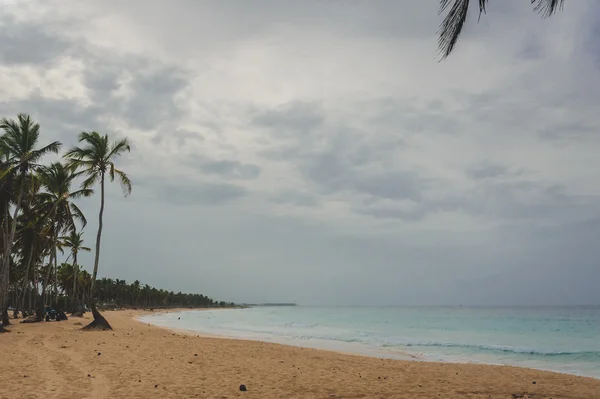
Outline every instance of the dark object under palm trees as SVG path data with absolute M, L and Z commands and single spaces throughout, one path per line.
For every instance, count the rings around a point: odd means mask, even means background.
M 97 309 L 95 305 L 95 285 L 98 271 L 101 237 L 103 225 L 103 217 L 105 202 L 105 177 L 107 173 L 111 181 L 118 180 L 125 196 L 131 193 L 132 185 L 130 180 L 125 173 L 115 167 L 114 160 L 124 153 L 130 151 L 130 146 L 128 140 L 124 139 L 111 143 L 107 135 L 101 135 L 96 132 L 82 132 L 79 136 L 79 141 L 82 145 L 70 149 L 65 155 L 70 167 L 80 171 L 86 178 L 82 184 L 82 188 L 89 188 L 100 182 L 101 202 L 99 214 L 99 222 L 96 243 L 94 265 L 90 290 L 89 300 L 94 320 L 83 329 L 88 330 L 112 330 L 110 325 Z
M 442 54 L 442 58 L 448 57 L 455 47 L 457 43 L 468 15 L 469 6 L 473 2 L 477 1 L 479 6 L 479 16 L 486 13 L 486 6 L 490 0 L 440 0 L 440 4 L 439 13 L 441 14 L 447 11 L 446 15 L 440 26 L 438 41 L 439 50 Z M 565 0 L 529 0 L 534 5 L 534 9 L 544 17 L 549 17 L 555 13 L 558 9 L 562 9 Z

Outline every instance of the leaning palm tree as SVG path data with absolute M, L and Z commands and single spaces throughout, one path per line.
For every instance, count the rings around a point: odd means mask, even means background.
M 83 232 L 71 231 L 69 236 L 65 236 L 61 238 L 63 246 L 70 248 L 71 252 L 70 256 L 73 260 L 72 266 L 73 272 L 73 281 L 71 305 L 72 309 L 72 315 L 77 316 L 82 316 L 83 314 L 82 310 L 77 300 L 77 282 L 79 278 L 79 266 L 77 261 L 79 251 L 84 251 L 88 252 L 92 249 L 83 245 Z
M 13 212 L 10 229 L 5 238 L 3 247 L 2 271 L 2 286 L 0 286 L 0 311 L 3 317 L 3 325 L 8 321 L 7 312 L 9 279 L 8 270 L 10 263 L 12 249 L 18 221 L 17 217 L 21 208 L 26 186 L 25 182 L 27 174 L 33 170 L 37 170 L 40 166 L 37 162 L 45 155 L 49 153 L 58 153 L 61 143 L 56 141 L 38 149 L 38 143 L 40 131 L 40 125 L 34 122 L 28 114 L 18 114 L 17 120 L 4 118 L 0 119 L 0 128 L 5 132 L 0 139 L 0 154 L 7 157 L 8 167 L 2 173 L 0 179 L 16 170 L 17 175 L 18 193 Z
M 440 27 L 438 41 L 439 50 L 442 54 L 442 58 L 448 57 L 455 47 L 457 43 L 468 15 L 469 7 L 471 3 L 477 1 L 479 8 L 479 16 L 485 13 L 489 0 L 440 0 L 439 14 L 448 11 Z M 551 17 L 558 9 L 562 9 L 565 0 L 529 0 L 534 5 L 534 9 L 544 17 Z
M 83 145 L 72 148 L 64 155 L 73 169 L 80 170 L 83 175 L 87 177 L 82 184 L 82 188 L 89 188 L 99 182 L 101 190 L 101 199 L 98 229 L 96 241 L 94 265 L 90 289 L 89 299 L 94 321 L 83 329 L 91 329 L 112 330 L 111 326 L 95 307 L 95 286 L 99 263 L 100 247 L 103 224 L 103 217 L 105 202 L 105 178 L 108 173 L 111 182 L 117 178 L 125 196 L 131 193 L 132 187 L 131 181 L 125 173 L 115 167 L 114 160 L 124 153 L 130 151 L 130 146 L 127 138 L 111 143 L 107 135 L 101 135 L 96 132 L 82 132 L 79 137 L 79 141 Z

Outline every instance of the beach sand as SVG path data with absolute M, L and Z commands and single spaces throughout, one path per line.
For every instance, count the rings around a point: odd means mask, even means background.
M 106 332 L 82 332 L 76 323 L 86 324 L 90 319 L 71 318 L 67 321 L 32 324 L 13 324 L 10 333 L 0 335 L 0 398 L 317 398 L 536 398 L 572 398 L 591 399 L 600 398 L 600 380 L 519 368 L 462 364 L 449 364 L 387 360 L 259 342 L 201 337 L 170 331 L 138 322 L 133 318 L 145 312 L 125 310 L 104 313 L 115 330 Z M 241 383 L 247 386 L 247 392 L 239 392 Z

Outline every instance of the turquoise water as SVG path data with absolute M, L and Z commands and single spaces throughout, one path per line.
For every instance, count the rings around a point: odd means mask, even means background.
M 259 307 L 250 309 L 193 311 L 146 316 L 141 321 L 161 326 L 189 330 L 201 333 L 342 351 L 373 356 L 431 361 L 470 362 L 494 364 L 508 364 L 600 378 L 600 307 L 334 307 Z

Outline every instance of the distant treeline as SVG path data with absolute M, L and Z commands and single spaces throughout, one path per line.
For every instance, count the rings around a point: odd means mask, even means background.
M 193 294 L 169 291 L 152 287 L 147 284 L 143 285 L 137 280 L 130 284 L 121 279 L 101 278 L 96 281 L 97 302 L 99 307 L 106 308 L 156 308 L 179 307 L 232 307 L 236 305 L 230 302 L 216 301 L 211 298 L 201 294 Z M 68 309 L 68 305 L 75 296 L 78 303 L 86 303 L 86 297 L 91 281 L 91 275 L 86 270 L 78 270 L 78 274 L 73 272 L 73 265 L 64 263 L 58 267 L 57 277 L 59 293 L 56 302 L 58 306 Z M 33 301 L 30 295 L 23 307 L 18 306 L 16 299 L 19 295 L 18 286 L 14 286 L 10 293 L 9 306 L 20 308 L 30 315 L 33 311 Z M 77 285 L 73 285 L 73 278 L 77 274 L 78 280 Z M 74 294 L 73 290 L 74 286 L 79 287 Z
M 99 303 L 103 305 L 112 304 L 119 307 L 142 307 L 146 308 L 151 307 L 232 307 L 236 305 L 230 302 L 216 301 L 209 297 L 203 295 L 169 291 L 152 287 L 147 284 L 143 285 L 137 280 L 130 284 L 123 280 L 118 279 L 102 278 L 97 281 L 97 299 Z

